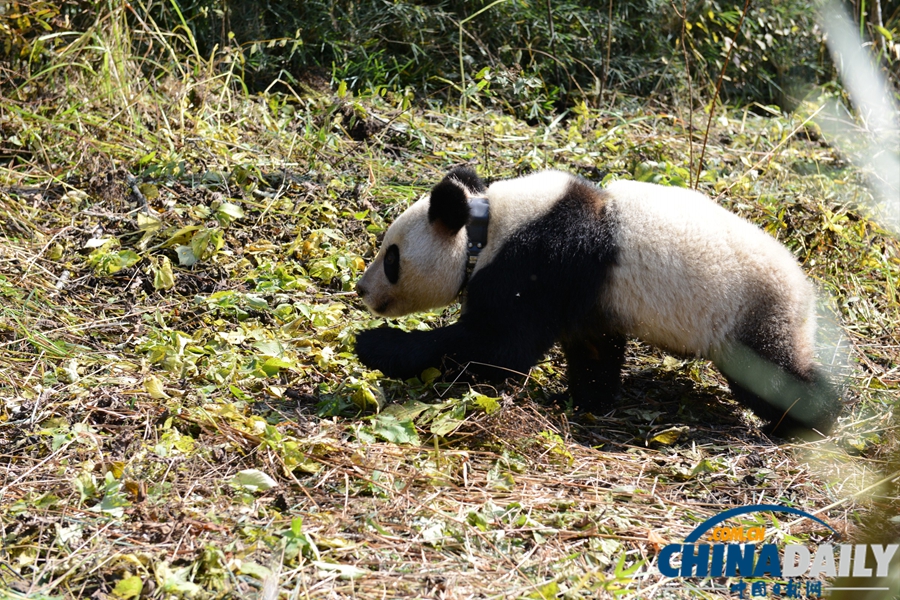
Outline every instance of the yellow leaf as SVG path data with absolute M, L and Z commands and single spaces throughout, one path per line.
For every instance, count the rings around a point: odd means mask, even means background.
M 685 432 L 689 429 L 687 426 L 682 426 L 678 427 L 673 427 L 660 432 L 654 435 L 649 441 L 651 443 L 658 443 L 664 445 L 670 445 L 675 443 L 681 436 Z
M 173 271 L 171 262 L 168 257 L 164 256 L 159 259 L 158 268 L 152 268 L 154 277 L 153 284 L 154 289 L 159 290 L 171 289 L 175 284 Z
M 169 397 L 166 393 L 162 384 L 157 377 L 151 375 L 145 378 L 144 383 L 145 389 L 152 399 L 168 399 Z
M 198 225 L 192 225 L 181 228 L 177 231 L 159 247 L 166 248 L 178 245 L 182 245 L 189 241 L 200 228 Z
M 112 461 L 109 465 L 109 472 L 111 472 L 114 478 L 119 479 L 121 478 L 124 472 L 125 462 L 121 461 Z

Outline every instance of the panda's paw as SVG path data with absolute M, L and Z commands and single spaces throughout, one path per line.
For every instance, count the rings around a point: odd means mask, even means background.
M 399 329 L 384 326 L 380 328 L 365 330 L 357 334 L 355 350 L 360 361 L 369 368 L 379 370 L 387 376 L 404 379 L 417 376 L 422 369 L 417 361 L 417 352 L 410 347 L 410 334 Z

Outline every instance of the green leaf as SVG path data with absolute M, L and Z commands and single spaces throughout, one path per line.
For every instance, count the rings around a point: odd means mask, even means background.
M 252 492 L 259 491 L 266 491 L 278 486 L 278 482 L 273 479 L 258 469 L 245 469 L 235 474 L 231 479 L 231 484 L 245 489 Z
M 292 519 L 291 524 L 291 531 L 294 535 L 299 537 L 303 534 L 302 529 L 302 524 L 303 522 L 302 517 L 297 516 Z
M 197 263 L 198 259 L 196 255 L 195 255 L 191 246 L 181 245 L 175 248 L 176 253 L 179 261 L 179 265 L 185 267 L 190 267 Z
M 675 357 L 669 356 L 665 356 L 663 360 L 662 367 L 665 371 L 672 371 L 680 369 L 685 362 Z
M 625 564 L 626 554 L 623 552 L 620 556 L 614 572 L 617 578 L 628 578 L 634 574 L 646 561 L 642 559 L 635 562 L 632 566 L 625 568 Z
M 512 474 L 505 469 L 498 461 L 488 472 L 487 477 L 488 484 L 493 488 L 505 491 L 509 491 L 515 489 L 515 480 Z
M 695 475 L 699 473 L 714 473 L 720 471 L 719 467 L 718 469 L 712 462 L 705 458 L 700 461 L 697 464 L 691 471 L 691 475 Z
M 364 382 L 360 382 L 359 386 L 351 395 L 350 400 L 362 411 L 379 411 L 384 403 L 384 399 L 383 394 L 380 389 L 371 386 Z
M 433 367 L 428 367 L 421 375 L 421 380 L 427 385 L 431 385 L 435 380 L 441 376 L 441 371 Z
M 548 600 L 557 598 L 559 594 L 559 587 L 556 581 L 550 581 L 550 582 L 542 586 L 527 596 L 529 598 L 533 598 L 537 600 Z
M 228 202 L 223 202 L 216 211 L 216 218 L 222 226 L 227 226 L 231 224 L 235 221 L 245 216 L 242 208 L 235 204 Z
M 244 297 L 248 307 L 260 311 L 265 311 L 269 310 L 269 305 L 267 301 L 263 298 L 259 296 L 252 294 L 246 294 Z
M 398 421 L 393 415 L 379 414 L 373 419 L 373 431 L 376 435 L 389 442 L 400 444 L 418 445 L 420 442 L 416 431 L 412 421 Z
M 188 596 L 193 596 L 201 592 L 203 588 L 189 580 L 193 570 L 193 565 L 189 565 L 174 571 L 170 569 L 168 563 L 163 562 L 157 565 L 155 570 L 157 577 L 162 583 L 162 592 L 172 594 Z
M 466 519 L 468 524 L 473 526 L 484 532 L 488 530 L 488 522 L 484 515 L 477 511 L 470 511 L 467 515 Z
M 334 572 L 338 574 L 341 579 L 354 579 L 371 573 L 370 571 L 351 565 L 345 565 L 320 561 L 313 561 L 314 565 L 323 571 Z
M 459 402 L 448 411 L 435 418 L 431 425 L 430 430 L 433 434 L 441 437 L 445 437 L 454 431 L 464 422 L 465 414 L 465 403 Z
M 109 492 L 105 495 L 100 503 L 89 510 L 96 512 L 101 512 L 116 517 L 122 517 L 124 514 L 124 509 L 132 504 L 117 490 Z
M 151 233 L 159 230 L 163 224 L 157 217 L 140 212 L 135 216 L 138 224 L 138 229 L 146 233 L 149 232 Z
M 270 569 L 253 561 L 242 561 L 239 568 L 239 572 L 244 575 L 248 575 L 262 581 L 273 574 Z
M 251 396 L 247 394 L 235 385 L 229 385 L 229 389 L 234 396 L 238 399 L 243 401 L 248 402 L 252 400 Z
M 97 490 L 95 481 L 91 473 L 87 472 L 81 472 L 72 482 L 73 486 L 78 493 L 82 503 L 97 496 Z
M 224 245 L 224 237 L 221 229 L 216 229 L 204 228 L 197 232 L 191 239 L 190 245 L 191 249 L 198 260 L 205 260 L 216 254 Z
M 33 507 L 41 509 L 54 509 L 59 502 L 59 498 L 52 494 L 44 494 L 35 501 L 32 505 Z
M 429 519 L 422 525 L 424 525 L 420 530 L 420 534 L 424 542 L 433 545 L 439 544 L 445 536 L 446 529 L 446 525 L 442 520 L 434 519 Z
M 478 394 L 474 399 L 474 404 L 484 410 L 488 414 L 492 414 L 500 409 L 499 399 Z
M 67 430 L 61 430 L 61 431 L 52 436 L 51 450 L 55 452 L 57 450 L 73 439 L 74 435 L 71 431 Z M 865 447 L 863 444 L 863 448 Z
M 141 260 L 140 256 L 132 250 L 123 250 L 115 252 L 104 252 L 102 248 L 94 252 L 91 256 L 88 263 L 92 265 L 98 273 L 110 275 L 129 267 Z
M 277 340 L 264 340 L 253 343 L 253 346 L 262 356 L 275 358 L 284 356 L 284 346 Z
M 303 522 L 301 517 L 294 517 L 291 522 L 291 527 L 289 530 L 282 532 L 282 538 L 281 542 L 284 549 L 284 555 L 287 560 L 292 560 L 301 555 L 301 554 L 315 560 L 319 559 L 320 555 L 318 549 L 310 536 L 303 532 L 302 527 Z
M 272 377 L 278 374 L 281 369 L 292 368 L 296 365 L 294 362 L 272 357 L 265 360 L 260 367 L 267 376 Z
M 327 284 L 329 284 L 338 273 L 338 270 L 330 259 L 321 259 L 311 262 L 308 268 L 309 275 Z
M 127 600 L 139 597 L 143 588 L 143 581 L 139 576 L 133 575 L 128 575 L 119 580 L 116 584 L 112 592 L 114 596 L 123 600 Z
M 144 388 L 152 399 L 161 400 L 170 398 L 169 396 L 165 391 L 164 387 L 160 380 L 155 375 L 148 375 L 144 381 Z
M 47 254 L 47 259 L 54 261 L 58 261 L 64 255 L 65 247 L 61 244 L 57 242 L 53 242 L 48 249 Z
M 153 184 L 149 183 L 142 183 L 137 187 L 143 195 L 149 200 L 155 199 L 159 197 L 159 191 L 157 186 Z
M 230 481 L 231 484 L 245 489 L 251 492 L 269 490 L 279 485 L 272 477 L 261 471 L 256 469 L 247 469 L 239 472 L 232 477 Z
M 403 404 L 391 404 L 383 410 L 383 414 L 394 416 L 399 421 L 412 420 L 433 406 L 416 400 L 410 400 Z

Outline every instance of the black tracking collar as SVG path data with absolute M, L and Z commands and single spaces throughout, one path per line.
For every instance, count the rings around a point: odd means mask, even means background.
M 464 289 L 473 271 L 480 253 L 487 244 L 488 228 L 490 217 L 490 208 L 488 199 L 484 197 L 473 197 L 468 200 L 470 217 L 466 226 L 467 240 L 467 258 L 465 276 L 462 289 Z

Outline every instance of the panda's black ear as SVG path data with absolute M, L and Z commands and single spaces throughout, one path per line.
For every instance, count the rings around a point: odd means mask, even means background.
M 487 187 L 474 170 L 468 167 L 455 167 L 448 173 L 447 178 L 454 179 L 459 182 L 473 194 L 480 194 L 486 191 Z
M 456 233 L 468 222 L 469 216 L 468 198 L 465 191 L 458 181 L 448 175 L 432 189 L 428 213 L 429 222 L 441 226 L 450 236 Z

